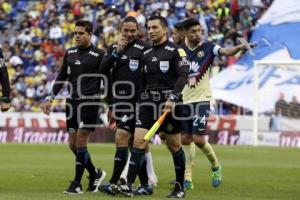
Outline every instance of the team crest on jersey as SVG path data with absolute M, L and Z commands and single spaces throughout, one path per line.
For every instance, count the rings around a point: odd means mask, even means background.
M 164 73 L 166 73 L 168 71 L 169 67 L 169 61 L 160 61 L 160 70 Z
M 129 67 L 131 71 L 136 71 L 138 68 L 139 64 L 139 60 L 130 59 L 129 63 Z
M 204 56 L 204 51 L 199 51 L 197 54 L 198 57 L 201 58 Z

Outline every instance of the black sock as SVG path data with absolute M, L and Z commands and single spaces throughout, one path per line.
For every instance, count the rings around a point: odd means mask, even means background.
M 183 186 L 185 170 L 185 156 L 184 152 L 181 147 L 181 149 L 174 153 L 172 153 L 174 165 L 175 167 L 176 181 L 180 184 L 182 188 L 184 188 Z
M 74 181 L 80 183 L 84 172 L 85 167 L 86 167 L 90 156 L 88 150 L 87 152 L 87 147 L 83 147 L 81 148 L 77 148 L 76 161 L 76 171 Z
M 89 155 L 88 160 L 86 166 L 86 168 L 89 173 L 90 177 L 94 177 L 96 174 L 96 170 L 94 165 L 91 160 L 91 158 Z
M 131 157 L 130 159 L 128 172 L 127 179 L 128 184 L 133 184 L 135 180 L 140 168 L 141 162 L 142 157 L 145 155 L 145 150 L 143 149 L 139 149 L 133 148 L 131 152 Z
M 144 153 L 141 159 L 141 164 L 140 164 L 141 166 L 139 171 L 138 174 L 140 180 L 141 186 L 147 185 L 148 184 L 148 180 L 147 165 L 147 161 L 145 155 Z
M 113 172 L 112 176 L 110 180 L 110 183 L 117 184 L 118 181 L 126 164 L 128 157 L 128 147 L 117 147 L 114 159 L 114 165 Z

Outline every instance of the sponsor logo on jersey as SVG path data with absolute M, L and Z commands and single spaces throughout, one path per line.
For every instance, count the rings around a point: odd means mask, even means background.
M 144 47 L 138 44 L 134 44 L 134 46 L 132 46 L 141 50 L 145 49 L 144 48 Z
M 166 73 L 168 71 L 169 67 L 169 61 L 160 61 L 160 70 L 164 73 Z
M 76 49 L 72 50 L 68 50 L 68 54 L 76 53 L 78 50 L 79 49 Z
M 139 60 L 130 59 L 129 63 L 129 67 L 131 71 L 134 71 L 138 69 L 139 65 Z
M 96 57 L 100 56 L 98 55 L 100 54 L 92 51 L 89 51 L 89 54 L 94 56 Z
M 152 62 L 156 62 L 158 60 L 157 57 L 152 57 Z
M 170 51 L 174 51 L 176 49 L 174 47 L 166 46 L 165 45 L 165 49 Z
M 78 60 L 76 60 L 74 64 L 76 65 L 80 65 L 82 63 Z
M 198 63 L 194 61 L 190 62 L 190 71 L 193 71 L 194 73 L 198 72 L 199 68 L 200 67 Z

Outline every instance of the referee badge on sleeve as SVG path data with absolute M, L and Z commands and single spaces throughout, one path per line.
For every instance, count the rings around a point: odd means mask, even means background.
M 166 73 L 168 71 L 169 67 L 169 61 L 160 61 L 160 70 L 164 73 Z
M 134 71 L 138 69 L 139 64 L 139 60 L 130 59 L 129 63 L 129 67 L 131 71 Z

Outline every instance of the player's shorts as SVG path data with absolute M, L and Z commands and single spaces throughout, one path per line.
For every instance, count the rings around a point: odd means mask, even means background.
M 129 132 L 129 133 L 134 134 L 136 117 L 136 107 L 135 103 L 125 102 L 118 102 L 114 104 L 112 108 L 113 113 L 116 119 L 116 124 L 117 128 L 122 129 Z
M 182 133 L 194 134 L 201 135 L 206 135 L 207 120 L 209 116 L 210 110 L 210 103 L 211 102 L 208 101 L 204 102 L 199 102 L 195 103 L 185 104 L 182 107 L 182 116 L 185 118 L 182 122 L 183 129 Z
M 101 104 L 99 99 L 80 100 L 68 99 L 67 98 L 66 105 L 66 117 L 67 129 L 69 133 L 76 133 L 79 128 L 82 129 L 91 130 L 89 131 L 94 131 L 98 123 L 99 113 L 98 114 L 99 110 Z
M 154 95 L 150 99 L 152 100 L 147 101 L 143 101 L 139 104 L 137 113 L 138 113 L 136 121 L 136 128 L 142 128 L 147 129 L 149 130 L 152 126 L 158 119 L 162 113 L 163 111 L 163 106 L 166 100 L 165 96 L 166 96 L 164 91 L 162 91 L 158 93 L 153 93 Z M 164 132 L 168 134 L 176 134 L 181 132 L 182 130 L 182 125 L 180 121 L 181 111 L 182 107 L 180 106 L 175 106 L 174 112 L 168 114 L 163 123 L 160 127 L 157 132 Z M 159 100 L 155 101 L 155 98 Z

